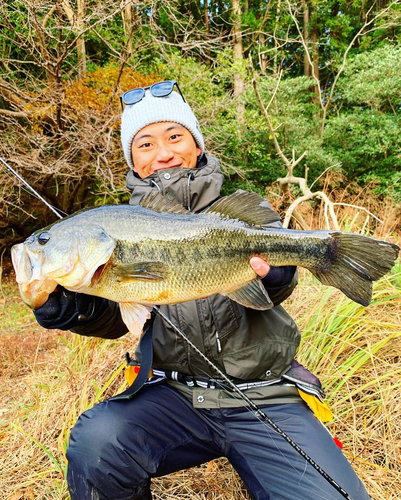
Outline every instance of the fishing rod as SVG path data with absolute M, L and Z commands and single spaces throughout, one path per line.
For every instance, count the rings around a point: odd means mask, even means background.
M 266 422 L 294 449 L 337 491 L 347 500 L 354 500 L 351 496 L 323 469 L 293 440 L 262 410 L 258 407 L 256 403 L 234 384 L 230 378 L 225 374 L 188 338 L 184 332 L 171 321 L 169 317 L 162 312 L 156 304 L 153 308 L 154 312 L 166 322 L 216 373 L 251 409 L 254 413 L 257 419 L 261 419 Z M 61 219 L 63 218 L 49 203 L 40 196 L 32 186 L 26 181 L 0 157 L 0 161 L 26 186 L 42 201 Z
M 62 219 L 64 217 L 59 213 L 57 212 L 55 208 L 46 201 L 35 189 L 16 172 L 4 159 L 0 157 L 0 160 L 10 172 L 22 182 L 31 192 L 32 193 L 39 199 L 52 211 L 60 218 Z

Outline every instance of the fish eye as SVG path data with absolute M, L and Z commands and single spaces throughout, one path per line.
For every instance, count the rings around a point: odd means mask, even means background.
M 50 240 L 50 236 L 51 237 L 49 232 L 43 232 L 38 235 L 38 240 L 39 244 L 44 245 Z

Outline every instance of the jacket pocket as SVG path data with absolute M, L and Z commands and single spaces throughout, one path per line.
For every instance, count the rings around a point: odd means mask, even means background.
M 297 345 L 292 342 L 287 342 L 283 341 L 279 342 L 272 341 L 266 338 L 261 342 L 250 345 L 237 350 L 226 350 L 223 357 L 224 369 L 229 376 L 245 380 L 273 380 L 281 378 L 284 372 L 287 371 L 295 354 Z
M 220 339 L 223 339 L 231 333 L 239 328 L 239 320 L 235 311 L 234 304 L 228 297 L 219 294 L 208 297 L 208 299 L 213 318 L 213 321 L 215 329 L 218 333 Z

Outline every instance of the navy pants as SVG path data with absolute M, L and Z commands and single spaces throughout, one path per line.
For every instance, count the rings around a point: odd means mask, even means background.
M 151 478 L 161 476 L 224 456 L 228 458 L 243 480 L 252 498 L 256 500 L 309 500 L 313 499 L 340 500 L 342 496 L 266 423 L 260 421 L 247 408 L 201 410 L 194 408 L 181 394 L 166 384 L 144 387 L 133 400 L 104 401 L 81 415 L 72 431 L 67 456 L 69 462 L 68 471 L 68 483 L 72 500 L 151 500 L 150 485 Z M 369 496 L 347 460 L 332 439 L 330 435 L 304 403 L 267 405 L 263 410 L 330 475 L 341 485 L 354 500 L 369 500 Z

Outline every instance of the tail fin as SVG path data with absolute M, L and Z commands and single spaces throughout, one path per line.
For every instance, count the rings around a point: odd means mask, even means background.
M 323 284 L 333 286 L 341 290 L 347 297 L 364 306 L 369 305 L 372 297 L 372 281 L 377 280 L 390 271 L 394 264 L 400 250 L 397 245 L 387 242 L 356 234 L 336 232 L 330 232 L 332 241 L 330 244 L 334 257 L 330 265 L 322 269 L 309 269 Z

